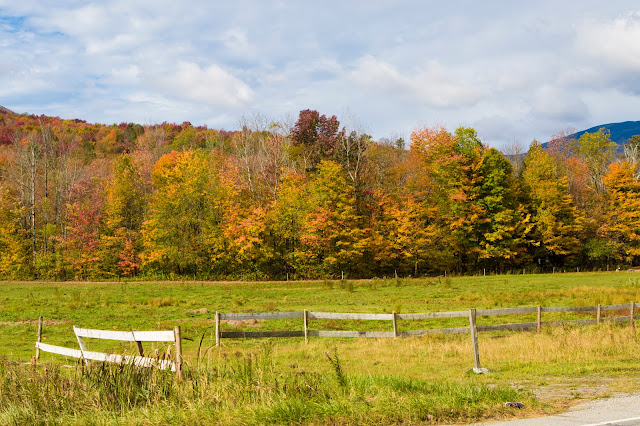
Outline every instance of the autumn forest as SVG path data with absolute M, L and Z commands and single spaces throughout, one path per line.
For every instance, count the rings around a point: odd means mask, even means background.
M 336 117 L 305 109 L 290 123 L 274 122 L 259 116 L 244 118 L 236 131 L 215 130 L 184 123 L 102 125 L 44 116 L 17 114 L 0 107 L 0 278 L 11 279 L 93 280 L 132 277 L 219 279 L 287 279 L 441 275 L 445 273 L 503 273 L 514 270 L 551 271 L 556 268 L 606 269 L 636 265 L 640 259 L 640 136 L 633 137 L 621 152 L 605 130 L 585 134 L 576 141 L 560 134 L 545 147 L 533 140 L 526 153 L 507 155 L 484 145 L 473 128 L 420 128 L 411 133 L 411 139 L 373 141 L 366 133 L 344 127 Z

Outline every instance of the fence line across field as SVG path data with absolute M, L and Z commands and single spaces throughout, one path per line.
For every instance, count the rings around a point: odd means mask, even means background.
M 469 332 L 471 326 L 417 330 L 398 330 L 397 324 L 399 320 L 405 321 L 431 319 L 462 318 L 470 316 L 470 311 L 460 311 L 398 314 L 394 312 L 390 314 L 317 312 L 305 310 L 301 312 L 228 313 L 216 312 L 215 316 L 216 326 L 216 344 L 219 345 L 222 338 L 296 337 L 304 337 L 308 342 L 308 337 L 369 337 L 373 338 L 407 336 L 417 336 L 434 333 L 455 334 Z M 475 316 L 480 317 L 520 314 L 530 314 L 537 313 L 537 322 L 532 322 L 477 326 L 477 331 L 537 329 L 539 331 L 544 326 L 557 326 L 566 324 L 583 325 L 598 324 L 603 321 L 621 322 L 628 321 L 633 324 L 635 315 L 635 302 L 624 304 L 566 307 L 546 307 L 542 306 L 511 308 L 485 309 L 475 309 Z M 221 321 L 240 320 L 266 320 L 269 319 L 303 319 L 303 330 L 259 331 L 222 331 Z M 393 322 L 393 331 L 356 331 L 312 330 L 308 328 L 309 320 L 319 320 L 321 319 L 341 320 L 388 321 Z M 560 312 L 596 312 L 596 319 L 590 320 L 542 321 L 542 313 L 557 313 Z M 625 316 L 602 318 L 602 311 L 623 310 L 630 309 L 630 315 Z
M 215 334 L 216 346 L 220 346 L 220 338 L 302 337 L 309 343 L 309 337 L 353 337 L 376 338 L 396 338 L 400 336 L 420 336 L 430 334 L 454 334 L 471 333 L 474 364 L 473 372 L 481 374 L 489 371 L 480 365 L 477 333 L 483 331 L 536 329 L 539 334 L 543 326 L 559 326 L 567 324 L 582 325 L 599 324 L 603 321 L 614 322 L 628 322 L 635 327 L 635 302 L 625 304 L 567 307 L 545 307 L 541 306 L 512 308 L 486 309 L 472 309 L 463 311 L 399 314 L 395 312 L 388 314 L 311 312 L 306 309 L 302 312 L 229 313 L 215 312 Z M 221 321 L 238 320 L 265 320 L 268 319 L 303 319 L 303 330 L 257 331 L 222 331 Z M 392 321 L 393 331 L 310 330 L 309 319 Z M 416 330 L 398 330 L 398 320 L 404 321 L 430 319 L 462 318 L 469 317 L 469 326 L 463 327 Z M 532 314 L 537 313 L 537 322 L 519 323 L 477 326 L 477 317 L 520 314 Z M 560 312 L 596 312 L 596 319 L 588 320 L 542 321 L 542 313 L 557 313 Z M 623 310 L 629 309 L 629 316 L 602 318 L 602 311 Z

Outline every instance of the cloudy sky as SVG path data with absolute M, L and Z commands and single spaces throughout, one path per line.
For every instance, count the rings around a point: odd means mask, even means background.
M 640 3 L 633 1 L 449 1 L 248 1 L 103 0 L 95 3 L 71 0 L 0 0 L 0 104 L 13 110 L 105 123 L 136 122 L 144 124 L 187 121 L 215 128 L 236 129 L 240 117 L 257 113 L 280 119 L 308 108 L 330 115 L 351 115 L 375 138 L 410 134 L 416 127 L 442 124 L 452 130 L 461 125 L 474 127 L 488 145 L 499 147 L 516 141 L 526 145 L 534 138 L 544 141 L 557 131 L 569 128 L 580 130 L 599 124 L 640 119 Z

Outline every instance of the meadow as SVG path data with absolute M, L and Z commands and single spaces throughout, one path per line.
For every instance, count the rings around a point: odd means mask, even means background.
M 632 272 L 580 273 L 344 281 L 267 282 L 4 282 L 0 307 L 0 424 L 49 423 L 103 424 L 120 423 L 156 424 L 189 422 L 194 424 L 335 423 L 452 423 L 553 413 L 583 399 L 640 390 L 640 340 L 634 328 L 624 324 L 548 327 L 539 332 L 482 332 L 479 337 L 481 362 L 491 373 L 479 376 L 469 371 L 473 365 L 470 337 L 466 334 L 387 339 L 312 338 L 307 346 L 301 338 L 247 340 L 223 339 L 221 348 L 215 348 L 213 330 L 215 312 L 280 312 L 309 310 L 329 312 L 404 313 L 529 306 L 578 306 L 640 302 L 640 274 Z M 179 384 L 171 373 L 121 366 L 94 364 L 84 367 L 74 360 L 43 352 L 36 368 L 31 365 L 39 315 L 44 317 L 43 342 L 77 348 L 72 326 L 107 329 L 146 330 L 182 328 L 186 378 Z M 298 319 L 223 323 L 224 330 L 300 330 L 302 325 Z M 389 330 L 389 322 L 317 320 L 310 324 L 311 329 Z M 444 320 L 400 321 L 399 329 L 466 326 L 464 317 Z M 134 354 L 135 348 L 128 343 L 89 340 L 89 349 Z M 478 324 L 535 321 L 535 315 L 478 318 Z M 593 318 L 593 314 L 551 314 L 543 320 Z M 506 401 L 521 401 L 526 407 L 520 410 L 503 406 Z M 145 343 L 145 350 L 167 350 L 164 346 Z

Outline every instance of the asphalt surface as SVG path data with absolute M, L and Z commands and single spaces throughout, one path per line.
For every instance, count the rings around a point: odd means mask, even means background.
M 499 422 L 487 423 L 479 423 L 475 425 L 496 426 L 572 426 L 576 425 L 585 426 L 623 426 L 640 425 L 640 394 L 627 395 L 598 400 L 579 405 L 567 412 L 559 415 Z

